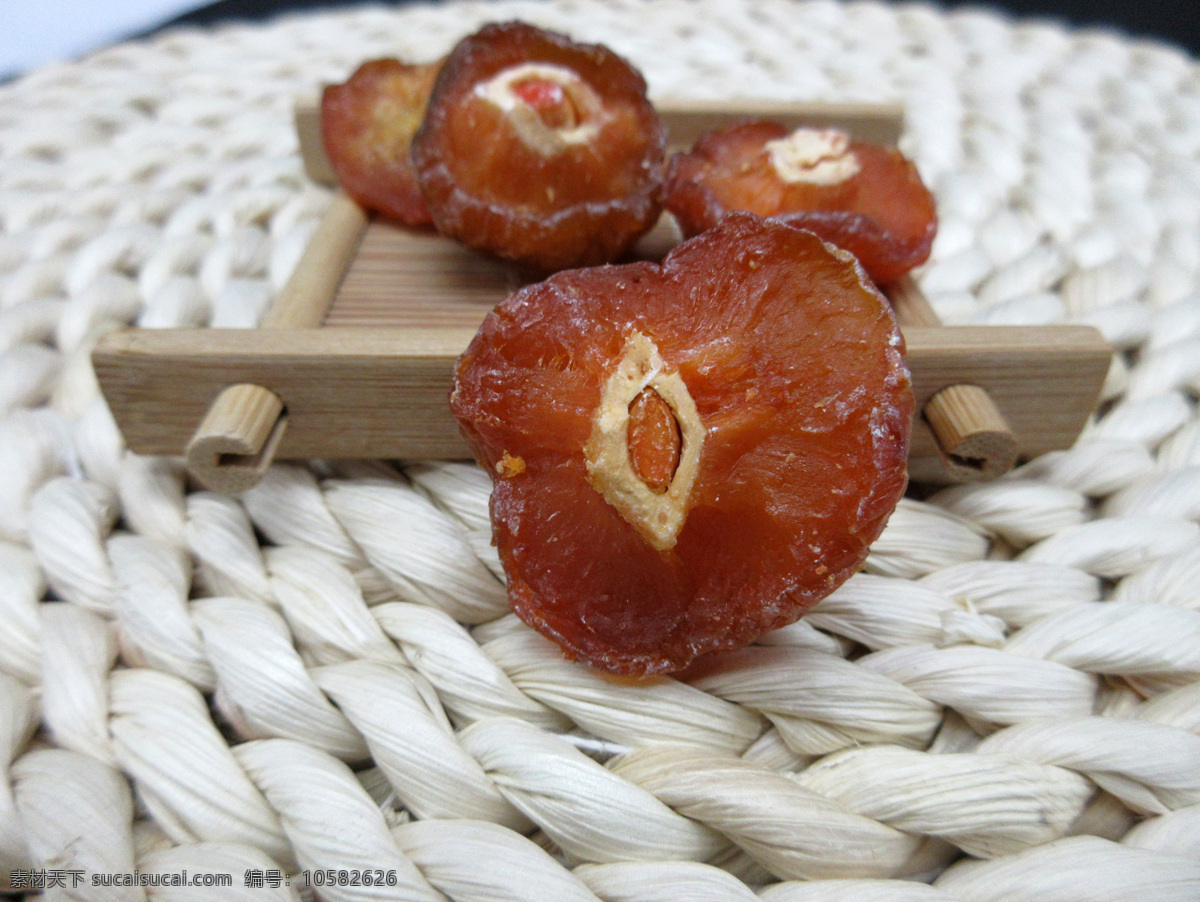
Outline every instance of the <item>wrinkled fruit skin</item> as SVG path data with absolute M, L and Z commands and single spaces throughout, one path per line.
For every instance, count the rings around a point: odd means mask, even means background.
M 714 226 L 728 210 L 741 210 L 782 220 L 810 231 L 856 255 L 877 285 L 890 283 L 927 259 L 937 230 L 935 199 L 921 181 L 915 166 L 895 149 L 851 141 L 850 148 L 861 165 L 861 171 L 839 185 L 783 184 L 772 169 L 765 145 L 788 135 L 788 129 L 774 122 L 753 121 L 733 125 L 704 136 L 689 153 L 675 154 L 668 164 L 663 203 L 677 217 L 684 235 L 694 235 Z
M 637 263 L 564 272 L 515 292 L 490 314 L 458 364 L 450 405 L 479 461 L 493 475 L 492 520 L 512 607 L 526 623 L 558 642 L 569 656 L 615 674 L 644 675 L 679 670 L 704 653 L 746 645 L 764 633 L 794 621 L 858 570 L 906 486 L 906 461 L 914 402 L 900 334 L 889 306 L 852 257 L 802 230 L 734 212 L 712 231 L 678 245 L 661 264 Z M 634 332 L 650 337 L 668 369 L 682 377 L 699 413 L 705 434 L 686 519 L 672 548 L 657 551 L 595 489 L 584 457 L 602 387 Z
M 430 225 L 432 220 L 417 183 L 410 157 L 411 141 L 424 116 L 428 99 L 441 63 L 410 65 L 391 58 L 364 62 L 345 83 L 327 87 L 322 94 L 321 115 L 323 144 L 339 184 L 359 205 L 410 226 Z
M 474 249 L 518 263 L 531 271 L 544 272 L 617 260 L 658 219 L 666 132 L 647 96 L 645 81 L 633 67 L 603 46 L 576 44 L 564 36 L 518 22 L 488 25 L 455 46 L 436 82 L 426 119 L 414 141 L 413 158 L 422 190 L 438 230 Z M 508 114 L 482 97 L 476 88 L 513 67 L 531 63 L 561 67 L 577 74 L 599 97 L 601 114 L 583 111 L 583 121 L 597 126 L 596 137 L 548 155 L 529 148 Z M 521 95 L 536 106 L 546 92 L 528 90 Z M 546 113 L 542 118 L 554 126 L 562 125 Z

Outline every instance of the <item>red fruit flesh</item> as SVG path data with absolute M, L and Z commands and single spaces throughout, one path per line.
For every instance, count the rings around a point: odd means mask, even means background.
M 451 406 L 479 460 L 493 475 L 492 521 L 513 608 L 526 623 L 560 643 L 568 655 L 613 673 L 639 675 L 679 670 L 703 653 L 741 646 L 794 619 L 856 572 L 904 490 L 913 401 L 901 337 L 889 306 L 852 258 L 804 231 L 744 214 L 729 214 L 717 228 L 678 246 L 664 261 L 563 272 L 514 293 L 491 313 L 458 364 Z M 673 538 L 656 543 L 611 502 L 591 454 L 600 417 L 605 393 L 639 335 L 650 341 L 662 363 L 649 377 L 659 401 L 637 395 L 627 428 L 632 470 L 656 498 L 679 498 L 685 518 Z M 675 377 L 685 386 L 694 414 L 665 385 Z M 519 473 L 502 463 L 516 457 L 524 463 Z M 692 481 L 677 495 L 686 470 Z
M 513 93 L 522 101 L 531 107 L 548 127 L 555 129 L 571 128 L 578 124 L 579 115 L 563 87 L 556 82 L 535 78 L 517 82 L 513 86 Z
M 326 87 L 321 100 L 322 140 L 339 185 L 361 206 L 411 226 L 427 225 L 432 221 L 419 188 L 410 158 L 411 141 L 425 114 L 426 105 L 440 64 L 408 65 L 392 58 L 365 62 L 345 83 Z
M 923 184 L 915 167 L 895 149 L 850 141 L 847 150 L 855 159 L 858 171 L 844 180 L 829 185 L 803 181 L 786 182 L 774 164 L 766 145 L 789 137 L 788 129 L 776 123 L 757 121 L 734 125 L 704 136 L 689 153 L 674 155 L 669 165 L 665 188 L 665 205 L 675 214 L 685 235 L 693 235 L 713 226 L 729 210 L 744 210 L 763 217 L 774 217 L 808 230 L 856 255 L 876 284 L 889 283 L 927 259 L 936 233 L 936 210 L 933 196 Z

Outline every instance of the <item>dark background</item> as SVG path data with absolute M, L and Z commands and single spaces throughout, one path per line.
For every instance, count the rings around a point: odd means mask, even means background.
M 1147 37 L 1175 44 L 1186 49 L 1194 56 L 1200 57 L 1200 5 L 1194 0 L 1086 0 L 1004 0 L 1000 2 L 969 3 L 943 2 L 938 5 L 946 8 L 969 7 L 996 9 L 1015 16 L 1049 18 L 1077 27 L 1096 26 L 1116 29 L 1129 35 Z M 186 23 L 200 25 L 225 21 L 263 19 L 287 11 L 322 8 L 353 4 L 342 0 L 219 0 L 212 4 L 173 20 L 162 27 Z

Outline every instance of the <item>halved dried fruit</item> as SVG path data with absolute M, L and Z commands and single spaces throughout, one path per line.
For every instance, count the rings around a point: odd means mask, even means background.
M 544 271 L 614 261 L 657 220 L 666 132 L 646 95 L 645 81 L 630 64 L 603 46 L 576 44 L 567 37 L 518 22 L 488 25 L 456 45 L 435 85 L 426 119 L 415 139 L 412 152 L 418 178 L 438 230 L 474 248 Z
M 693 235 L 713 226 L 727 210 L 743 210 L 805 228 L 855 254 L 877 284 L 889 283 L 927 259 L 936 233 L 936 203 L 913 165 L 897 150 L 850 140 L 846 133 L 833 129 L 800 128 L 789 133 L 785 127 L 774 122 L 752 121 L 733 125 L 704 136 L 689 153 L 675 155 L 669 163 L 665 189 L 665 205 L 675 214 L 685 235 Z
M 418 186 L 410 157 L 411 142 L 424 116 L 428 99 L 441 62 L 411 66 L 394 59 L 377 59 L 362 64 L 345 83 L 327 87 L 322 94 L 321 117 L 323 143 L 339 184 L 360 205 L 411 226 L 428 225 L 432 221 Z
M 513 609 L 530 625 L 559 642 L 569 655 L 614 673 L 645 674 L 678 670 L 702 653 L 744 645 L 769 630 L 793 621 L 858 569 L 906 486 L 906 459 L 913 401 L 901 337 L 889 306 L 852 257 L 803 230 L 733 212 L 716 229 L 678 245 L 661 264 L 637 263 L 564 272 L 514 293 L 490 314 L 457 366 L 451 405 L 480 462 L 493 474 L 492 521 Z

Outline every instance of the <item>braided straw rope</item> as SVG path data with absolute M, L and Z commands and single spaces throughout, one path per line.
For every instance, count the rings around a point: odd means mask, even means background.
M 34 73 L 0 89 L 0 774 L 0 880 L 16 869 L 75 869 L 89 874 L 230 872 L 234 888 L 49 888 L 51 898 L 134 900 L 298 898 L 297 888 L 242 886 L 247 870 L 381 869 L 395 874 L 395 887 L 326 886 L 320 899 L 621 901 L 1193 900 L 1200 895 L 1200 67 L 1167 47 L 976 13 L 866 2 L 503 0 L 337 12 L 209 31 L 177 31 Z M 119 326 L 252 326 L 296 264 L 330 196 L 303 178 L 289 115 L 293 98 L 377 55 L 432 59 L 486 19 L 520 17 L 610 45 L 642 67 L 656 97 L 903 100 L 908 116 L 904 145 L 938 195 L 942 226 L 922 287 L 948 323 L 1093 323 L 1119 348 L 1100 411 L 1074 448 L 1038 458 L 996 484 L 952 488 L 902 503 L 863 572 L 803 620 L 732 656 L 697 682 L 614 683 L 561 659 L 556 649 L 509 616 L 487 522 L 485 474 L 462 462 L 282 464 L 241 498 L 195 491 L 176 462 L 128 454 L 98 394 L 87 356 L 96 336 Z

